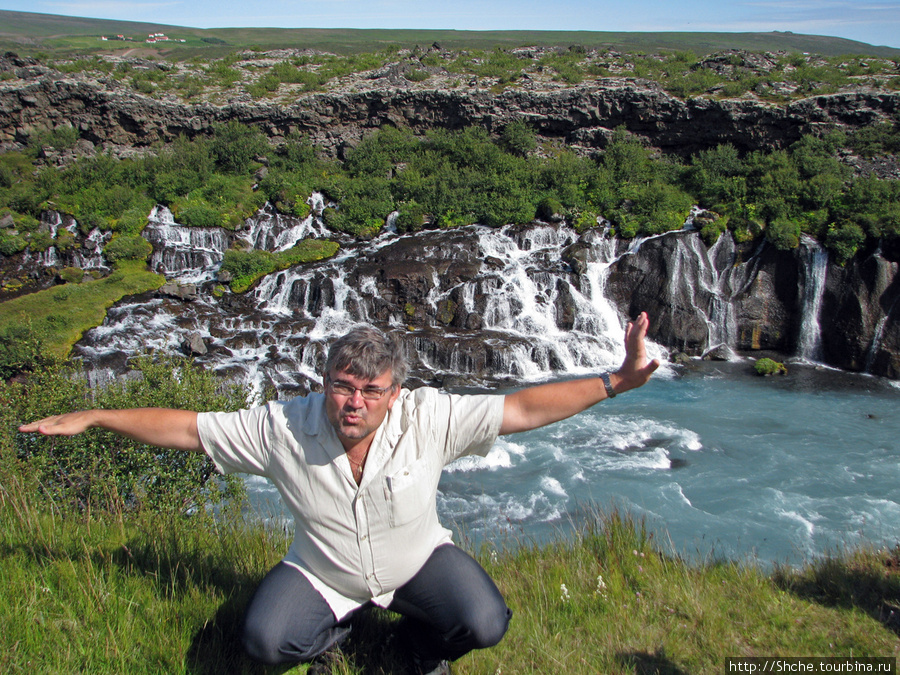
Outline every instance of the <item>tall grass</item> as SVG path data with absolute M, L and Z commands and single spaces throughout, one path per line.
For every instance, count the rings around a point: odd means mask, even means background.
M 510 631 L 498 647 L 468 655 L 454 665 L 457 673 L 722 673 L 727 656 L 898 656 L 900 646 L 900 576 L 896 551 L 860 550 L 812 562 L 801 570 L 781 568 L 769 573 L 754 565 L 715 560 L 688 563 L 669 553 L 627 514 L 596 514 L 581 531 L 547 546 L 487 547 L 476 553 L 515 611 Z M 251 663 L 241 652 L 238 639 L 241 615 L 255 586 L 288 546 L 286 535 L 233 508 L 217 515 L 186 517 L 137 512 L 96 514 L 67 512 L 38 496 L 39 489 L 8 454 L 0 467 L 0 673 L 227 673 L 306 672 L 307 665 L 269 670 Z M 403 672 L 403 659 L 390 641 L 394 617 L 382 611 L 360 615 L 333 671 L 347 675 Z

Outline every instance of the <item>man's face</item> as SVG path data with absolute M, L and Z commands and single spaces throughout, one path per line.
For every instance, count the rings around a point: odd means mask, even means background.
M 372 380 L 358 378 L 344 371 L 330 371 L 325 377 L 326 415 L 347 451 L 360 441 L 370 438 L 379 427 L 399 395 L 400 387 L 392 387 L 391 370 L 387 370 Z M 367 399 L 363 397 L 362 390 L 372 391 L 380 389 L 387 390 L 379 399 Z M 352 394 L 335 392 L 335 386 L 353 388 Z

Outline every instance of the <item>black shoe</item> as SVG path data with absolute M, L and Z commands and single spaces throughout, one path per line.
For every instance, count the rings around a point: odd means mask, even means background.
M 344 656 L 339 646 L 333 646 L 313 660 L 305 675 L 332 675 L 338 665 L 345 662 Z
M 413 671 L 414 675 L 452 675 L 452 669 L 449 661 L 445 660 L 423 660 L 414 655 L 413 658 L 414 669 Z

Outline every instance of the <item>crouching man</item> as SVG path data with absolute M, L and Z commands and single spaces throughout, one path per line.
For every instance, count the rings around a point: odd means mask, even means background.
M 609 397 L 646 384 L 660 363 L 646 356 L 647 314 L 642 314 L 625 329 L 626 356 L 619 370 L 596 377 L 531 386 L 507 395 L 450 395 L 432 388 L 402 389 L 408 369 L 400 344 L 376 328 L 359 326 L 331 344 L 323 374 L 324 392 L 232 413 L 204 413 L 167 409 L 91 410 L 68 413 L 21 426 L 19 431 L 70 436 L 98 426 L 148 444 L 208 454 L 222 473 L 242 472 L 266 477 L 276 486 L 295 520 L 295 536 L 286 557 L 265 576 L 246 610 L 243 642 L 251 658 L 269 664 L 320 660 L 347 636 L 352 614 L 373 603 L 402 615 L 397 632 L 416 673 L 451 673 L 449 663 L 472 650 L 496 645 L 506 633 L 512 613 L 491 578 L 473 558 L 452 544 L 450 532 L 440 525 L 436 509 L 437 486 L 443 467 L 463 455 L 488 453 L 498 435 L 531 430 L 571 416 Z

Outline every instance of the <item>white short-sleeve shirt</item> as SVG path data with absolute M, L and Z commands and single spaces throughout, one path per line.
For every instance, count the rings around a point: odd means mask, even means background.
M 502 422 L 504 397 L 495 395 L 449 395 L 428 387 L 402 391 L 373 438 L 360 485 L 356 484 L 344 449 L 326 416 L 324 395 L 315 394 L 232 413 L 200 413 L 197 422 L 203 448 L 222 473 L 243 472 L 267 477 L 275 485 L 295 520 L 295 537 L 284 560 L 304 573 L 339 619 L 368 600 L 385 607 L 391 602 L 394 592 L 420 570 L 437 545 L 450 542 L 450 531 L 440 525 L 436 510 L 436 492 L 443 466 L 465 454 L 487 454 L 497 437 Z

